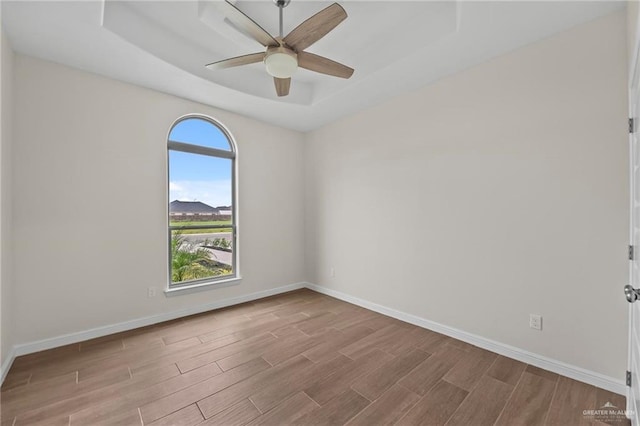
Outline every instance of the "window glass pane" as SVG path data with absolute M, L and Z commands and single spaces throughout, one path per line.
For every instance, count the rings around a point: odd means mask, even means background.
M 231 151 L 231 147 L 227 138 L 220 128 L 205 120 L 196 118 L 190 118 L 181 121 L 172 128 L 169 136 L 169 140 L 197 145 L 229 151 Z
M 195 229 L 172 229 L 171 234 L 171 283 L 177 283 L 234 274 L 232 238 L 232 160 L 223 158 L 169 150 L 169 165 L 170 227 L 199 227 Z
M 230 210 L 232 195 L 232 160 L 228 159 L 203 155 L 169 150 L 169 200 L 190 201 L 198 201 L 212 208 L 226 207 Z M 205 208 L 183 211 L 187 213 L 193 213 L 206 212 Z
M 231 244 L 231 237 L 229 232 L 220 232 L 216 229 L 214 233 L 209 230 L 171 230 L 171 280 L 172 284 L 182 283 L 195 280 L 210 278 L 221 278 L 225 276 L 233 275 L 233 256 Z

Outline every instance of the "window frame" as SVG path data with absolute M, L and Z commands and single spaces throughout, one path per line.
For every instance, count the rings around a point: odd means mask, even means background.
M 166 209 L 168 245 L 167 250 L 167 285 L 165 291 L 167 295 L 176 292 L 182 292 L 210 287 L 224 287 L 239 282 L 241 278 L 239 266 L 238 245 L 238 226 L 237 203 L 238 199 L 237 192 L 237 165 L 238 159 L 237 146 L 235 140 L 227 128 L 214 118 L 200 114 L 188 114 L 179 118 L 170 126 L 166 139 L 166 167 L 167 173 L 166 192 L 167 196 Z M 231 225 L 197 225 L 171 226 L 170 203 L 170 151 L 227 159 L 231 160 Z M 216 229 L 231 228 L 232 248 L 232 274 L 186 281 L 179 283 L 172 283 L 172 262 L 171 243 L 173 231 L 183 229 Z M 205 121 L 219 129 L 226 138 L 230 147 L 229 151 L 220 149 L 171 140 L 170 135 L 174 128 L 180 123 L 191 119 L 199 119 Z

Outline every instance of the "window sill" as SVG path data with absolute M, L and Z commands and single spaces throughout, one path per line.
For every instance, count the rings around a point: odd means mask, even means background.
M 242 277 L 236 277 L 228 279 L 210 282 L 200 283 L 187 286 L 177 287 L 173 288 L 169 288 L 164 291 L 166 297 L 171 297 L 209 290 L 237 285 L 242 281 Z

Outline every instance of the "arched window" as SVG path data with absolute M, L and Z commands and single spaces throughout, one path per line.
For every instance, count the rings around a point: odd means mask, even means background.
M 236 148 L 231 136 L 220 124 L 208 117 L 191 115 L 178 119 L 170 130 L 168 139 L 169 213 L 169 288 L 198 286 L 237 278 L 237 239 L 235 187 Z

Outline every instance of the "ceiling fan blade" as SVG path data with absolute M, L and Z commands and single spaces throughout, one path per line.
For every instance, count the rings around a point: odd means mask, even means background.
M 226 0 L 220 3 L 228 20 L 233 24 L 248 34 L 253 38 L 264 46 L 279 46 L 279 42 L 258 24 L 228 1 Z
M 265 53 L 260 51 L 259 53 L 255 53 L 232 58 L 227 59 L 219 61 L 206 65 L 207 68 L 214 70 L 223 69 L 244 65 L 260 62 L 264 59 Z
M 286 96 L 289 94 L 290 86 L 291 82 L 291 78 L 281 79 L 283 78 L 278 78 L 274 77 L 274 81 L 277 94 L 279 97 Z
M 299 25 L 286 36 L 283 41 L 289 46 L 295 49 L 298 53 L 310 46 L 323 37 L 333 29 L 347 17 L 346 11 L 339 4 L 334 3 L 311 17 Z
M 297 54 L 298 61 L 298 65 L 303 68 L 320 73 L 347 79 L 351 77 L 354 71 L 354 69 L 321 56 L 306 52 L 301 52 Z

